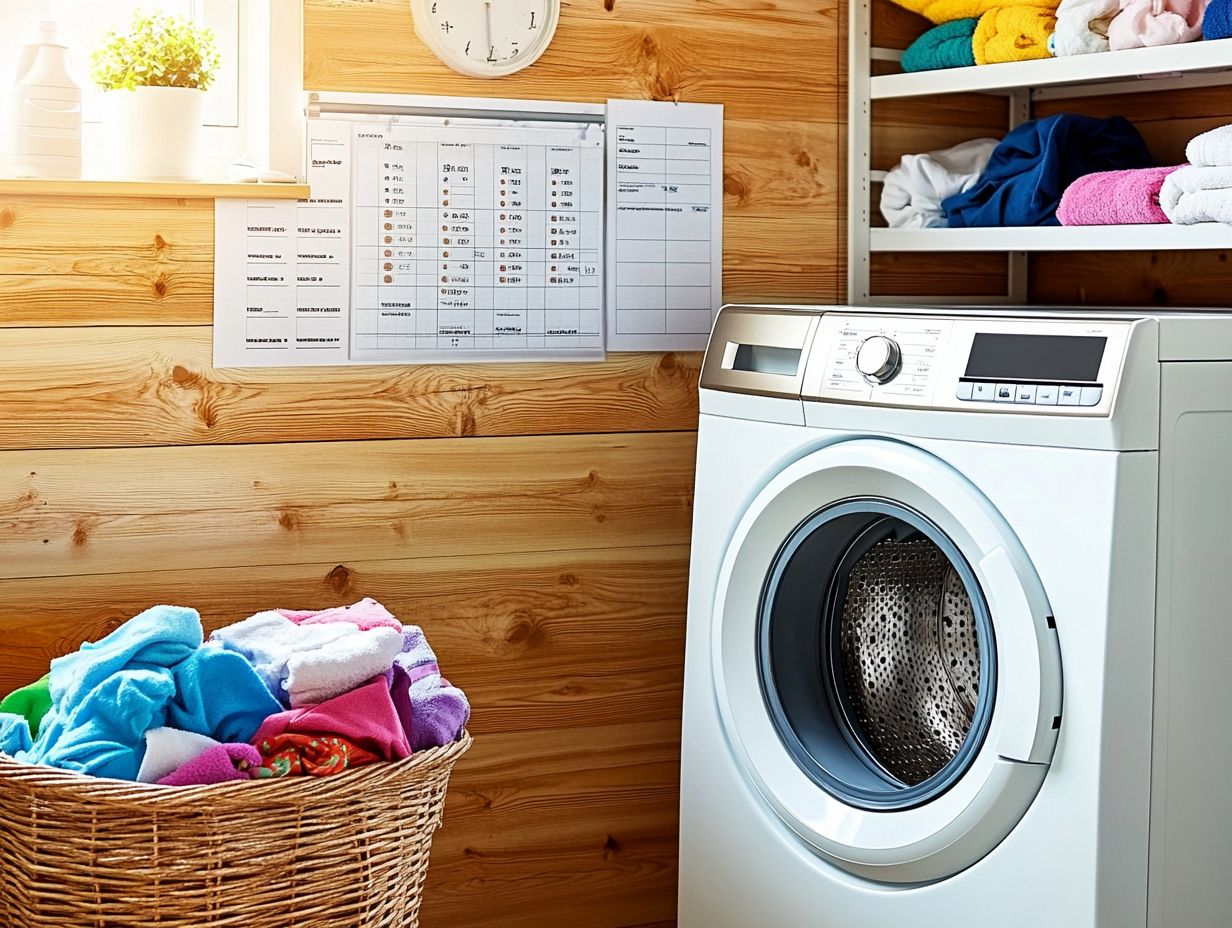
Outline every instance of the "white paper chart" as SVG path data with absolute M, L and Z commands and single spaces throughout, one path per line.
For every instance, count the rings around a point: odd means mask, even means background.
M 607 347 L 611 350 L 703 350 L 722 299 L 723 106 L 610 100 L 608 104 L 608 250 Z
M 351 358 L 356 361 L 418 361 L 501 357 L 601 357 L 603 350 L 603 129 L 594 124 L 542 125 L 442 125 L 440 120 L 408 120 L 356 126 L 352 147 L 354 177 Z
M 312 195 L 307 201 L 217 199 L 215 221 L 215 297 L 214 364 L 219 367 L 249 367 L 343 364 L 348 360 L 349 298 L 348 244 L 350 181 L 350 125 L 315 122 L 309 127 L 307 176 Z

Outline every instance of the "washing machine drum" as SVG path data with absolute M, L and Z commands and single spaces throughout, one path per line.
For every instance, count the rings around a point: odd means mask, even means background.
M 855 439 L 826 446 L 786 466 L 756 494 L 731 535 L 716 584 L 712 653 L 717 702 L 735 759 L 752 785 L 795 835 L 836 865 L 865 878 L 892 883 L 923 883 L 950 877 L 984 857 L 1018 825 L 1046 777 L 1061 720 L 1061 667 L 1055 625 L 1042 585 L 1012 528 L 968 478 L 926 451 L 886 439 Z
M 919 514 L 883 500 L 867 500 L 830 507 L 798 528 L 771 568 L 763 601 L 760 634 L 763 681 L 780 733 L 805 771 L 832 794 L 864 808 L 898 808 L 925 802 L 948 787 L 970 762 L 986 734 L 995 695 L 996 659 L 988 608 L 971 569 L 954 545 Z

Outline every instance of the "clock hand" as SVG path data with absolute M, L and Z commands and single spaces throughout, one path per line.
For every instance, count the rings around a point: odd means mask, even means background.
M 485 19 L 487 38 L 487 45 L 489 49 L 488 56 L 489 61 L 494 61 L 494 47 L 492 43 L 492 0 L 484 0 L 485 8 Z

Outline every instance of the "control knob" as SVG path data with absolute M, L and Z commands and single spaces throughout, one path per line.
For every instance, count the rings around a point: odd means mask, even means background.
M 856 355 L 856 368 L 868 383 L 875 385 L 884 384 L 894 379 L 902 368 L 902 354 L 899 344 L 892 338 L 880 335 L 868 337 L 860 346 Z

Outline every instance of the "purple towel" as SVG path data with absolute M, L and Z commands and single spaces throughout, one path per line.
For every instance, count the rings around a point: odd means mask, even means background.
M 1078 178 L 1063 193 L 1057 212 L 1060 223 L 1067 226 L 1152 224 L 1169 222 L 1159 203 L 1161 188 L 1166 177 L 1180 166 L 1172 166 L 1092 173 Z
M 253 771 L 260 767 L 262 759 L 256 748 L 247 744 L 224 744 L 212 747 L 158 781 L 158 785 L 175 786 L 207 785 L 252 779 Z
M 418 751 L 451 743 L 459 738 L 470 716 L 470 706 L 465 694 L 442 677 L 436 656 L 420 628 L 409 625 L 404 627 L 404 651 L 395 658 L 391 679 L 391 695 L 404 725 L 410 723 L 408 730 L 412 750 Z

